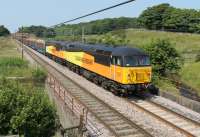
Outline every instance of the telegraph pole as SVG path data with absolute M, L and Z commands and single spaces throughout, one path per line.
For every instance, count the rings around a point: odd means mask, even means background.
M 24 52 L 23 49 L 23 26 L 22 28 L 22 36 L 21 34 L 22 38 L 21 45 L 21 51 L 22 49 L 21 53 L 22 53 L 21 55 L 23 61 L 24 56 L 23 58 L 23 52 Z
M 71 32 L 71 37 L 74 42 L 75 40 L 75 31 L 72 27 Z
M 82 43 L 85 43 L 85 29 L 82 25 Z

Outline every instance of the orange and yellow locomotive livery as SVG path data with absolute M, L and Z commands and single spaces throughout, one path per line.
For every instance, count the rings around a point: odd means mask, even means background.
M 27 37 L 29 36 L 24 37 L 24 35 L 16 34 L 15 38 L 22 42 L 26 45 L 37 51 L 62 64 L 66 66 L 73 71 L 83 76 L 97 84 L 98 84 L 116 94 L 123 94 L 133 93 L 137 91 L 143 91 L 148 87 L 153 94 L 154 87 L 151 83 L 152 72 L 152 68 L 150 62 L 150 57 L 142 51 L 136 48 L 125 47 L 113 47 L 105 45 L 92 45 L 74 42 L 47 41 L 47 42 L 35 38 Z
M 47 42 L 45 47 L 46 49 L 46 55 L 66 65 L 71 69 L 76 72 L 82 75 L 98 84 L 99 84 L 117 94 L 121 94 L 132 93 L 139 90 L 147 88 L 151 82 L 152 68 L 150 64 L 150 60 L 149 56 L 140 50 L 135 48 L 123 47 L 110 47 L 103 45 L 90 45 L 78 43 L 59 42 L 53 41 L 51 42 Z

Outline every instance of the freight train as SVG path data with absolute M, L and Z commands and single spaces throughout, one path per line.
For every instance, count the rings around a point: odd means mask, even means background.
M 127 46 L 119 47 L 113 47 L 106 45 L 95 45 L 85 44 L 77 42 L 71 42 L 49 41 L 45 42 L 41 40 L 33 38 L 26 37 L 24 38 L 19 36 L 15 38 L 22 42 L 27 46 L 35 50 L 55 61 L 61 64 L 67 66 L 71 70 L 81 75 L 106 89 L 110 90 L 112 92 L 117 95 L 125 95 L 146 91 L 147 88 L 152 92 L 154 87 L 151 83 L 152 72 L 152 68 L 150 62 L 150 57 L 144 52 L 139 49 L 135 48 L 125 47 Z

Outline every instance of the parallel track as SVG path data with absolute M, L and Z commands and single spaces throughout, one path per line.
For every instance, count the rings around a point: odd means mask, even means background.
M 93 114 L 95 117 L 97 119 L 110 131 L 113 136 L 118 137 L 151 137 L 152 135 L 138 125 L 131 121 L 123 115 L 113 108 L 92 94 L 86 89 L 77 84 L 77 83 L 70 78 L 66 76 L 63 72 L 59 70 L 54 66 L 48 62 L 47 63 L 48 58 L 44 59 L 45 58 L 44 56 L 29 48 L 25 46 L 24 47 L 25 51 L 37 62 L 47 70 L 52 75 L 57 78 L 62 85 L 80 102 L 81 102 L 83 106 L 85 106 L 89 112 Z
M 129 99 L 125 101 L 127 101 L 131 104 L 136 108 L 152 116 L 162 122 L 170 126 L 188 137 L 200 137 L 200 123 L 199 123 L 180 114 L 176 113 L 176 112 L 161 105 L 153 101 L 149 100 L 141 100 L 137 101 L 130 99 Z

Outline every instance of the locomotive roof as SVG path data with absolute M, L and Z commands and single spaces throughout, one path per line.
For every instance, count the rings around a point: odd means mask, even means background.
M 115 56 L 134 56 L 132 55 L 136 56 L 140 55 L 147 56 L 147 54 L 141 50 L 137 48 L 123 47 L 117 47 L 113 50 L 112 55 Z
M 137 48 L 125 47 L 127 46 L 119 47 L 114 47 L 102 44 L 98 44 L 94 45 L 90 44 L 85 44 L 77 42 L 63 42 L 55 41 L 51 41 L 46 43 L 51 43 L 58 44 L 58 45 L 66 47 L 68 49 L 76 51 L 83 51 L 88 52 L 94 54 L 98 53 L 96 52 L 101 52 L 101 54 L 105 54 L 104 53 L 108 55 L 109 54 L 113 56 L 127 56 L 142 55 L 146 56 L 147 54 L 141 50 Z

